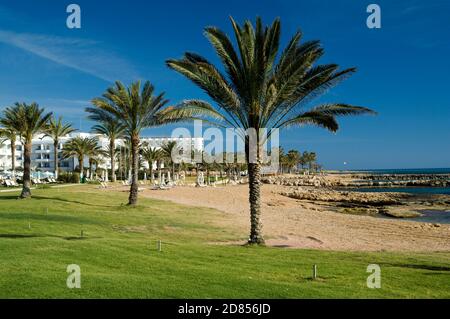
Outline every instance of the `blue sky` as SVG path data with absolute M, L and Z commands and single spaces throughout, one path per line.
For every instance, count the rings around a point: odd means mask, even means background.
M 335 62 L 344 67 L 357 66 L 358 72 L 321 99 L 330 102 L 342 102 L 370 107 L 379 112 L 377 117 L 368 116 L 340 119 L 341 129 L 336 135 L 317 128 L 292 128 L 281 133 L 281 143 L 283 148 L 316 151 L 322 164 L 332 169 L 450 167 L 450 103 L 448 74 L 450 70 L 450 4 L 447 0 L 421 1 L 362 1 L 358 0 L 324 1 L 280 0 L 172 1 L 98 1 L 72 0 L 8 1 L 0 0 L 0 109 L 16 101 L 37 102 L 86 131 L 91 129 L 83 111 L 91 98 L 98 96 L 116 79 L 128 83 L 137 79 L 149 80 L 174 103 L 187 98 L 205 98 L 204 94 L 186 79 L 167 68 L 163 62 L 168 58 L 180 57 L 186 51 L 194 51 L 217 63 L 212 49 L 202 33 L 204 27 L 210 25 L 218 26 L 231 35 L 229 15 L 241 22 L 259 15 L 269 24 L 275 17 L 281 16 L 283 47 L 296 29 L 301 28 L 305 39 L 320 39 L 326 52 L 321 63 Z M 368 29 L 366 25 L 366 6 L 371 3 L 380 4 L 382 12 L 382 29 Z M 82 29 L 66 28 L 66 6 L 74 2 L 81 6 Z M 146 130 L 146 135 L 170 135 L 173 127 Z

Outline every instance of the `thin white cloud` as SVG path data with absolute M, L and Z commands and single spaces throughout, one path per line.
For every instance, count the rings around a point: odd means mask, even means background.
M 109 82 L 117 80 L 127 81 L 140 78 L 130 63 L 111 52 L 100 48 L 98 42 L 90 40 L 75 38 L 55 36 L 39 34 L 19 33 L 4 30 L 0 30 L 0 42 L 19 48 L 53 62 L 91 75 Z

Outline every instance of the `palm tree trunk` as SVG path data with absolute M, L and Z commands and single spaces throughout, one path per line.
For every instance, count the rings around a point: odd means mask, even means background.
M 158 177 L 159 185 L 161 185 L 161 177 L 162 179 L 161 172 L 161 161 L 159 160 L 158 159 L 157 163 Z
M 83 165 L 84 161 L 84 155 L 82 154 L 80 154 L 78 158 L 79 164 L 79 170 L 80 176 L 81 178 L 83 174 L 84 176 L 84 163 Z
M 92 159 L 89 159 L 89 174 L 88 178 L 92 179 L 93 174 L 92 169 L 93 171 L 93 164 Z
M 154 180 L 153 167 L 153 163 L 151 162 L 149 162 L 149 168 L 150 176 L 150 180 L 152 185 L 154 184 Z
M 54 143 L 54 170 L 55 178 L 59 177 L 58 176 L 58 143 L 59 145 L 58 140 L 55 140 Z
M 138 194 L 138 180 L 139 150 L 139 137 L 138 135 L 135 135 L 131 136 L 131 146 L 132 168 L 131 166 L 132 174 L 132 178 L 129 197 L 129 201 L 128 204 L 131 205 L 135 205 L 137 204 Z
M 15 179 L 15 162 L 16 158 L 15 154 L 16 150 L 16 140 L 15 136 L 11 138 L 11 146 L 10 144 L 11 150 L 11 156 L 12 154 L 11 163 L 11 168 L 13 176 L 14 181 Z
M 20 198 L 27 198 L 31 197 L 31 153 L 32 145 L 31 140 L 27 140 L 25 143 L 24 148 L 24 164 L 23 181 L 23 185 L 22 192 L 20 196 Z
M 118 164 L 119 166 L 119 171 L 120 179 L 123 180 L 123 173 L 122 169 L 123 171 L 122 155 L 121 148 L 120 151 L 118 158 L 119 162 Z
M 250 237 L 248 243 L 251 244 L 264 244 L 264 240 L 262 234 L 262 224 L 260 219 L 261 215 L 260 192 L 260 188 L 261 184 L 260 179 L 261 178 L 260 165 L 259 161 L 256 163 L 248 163 L 249 185 L 249 191 L 250 213 L 250 220 L 251 224 Z
M 115 141 L 112 137 L 110 140 L 110 155 L 111 173 L 111 180 L 112 182 L 116 182 L 115 165 Z

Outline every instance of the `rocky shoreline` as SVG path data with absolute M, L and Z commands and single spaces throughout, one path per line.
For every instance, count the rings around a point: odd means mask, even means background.
M 278 194 L 304 202 L 314 203 L 315 205 L 322 206 L 333 211 L 346 214 L 358 215 L 381 216 L 386 216 L 396 218 L 411 218 L 423 216 L 421 211 L 429 210 L 430 208 L 443 211 L 450 210 L 450 196 L 446 195 L 418 195 L 403 193 L 368 192 L 346 191 L 339 191 L 328 188 L 306 187 L 284 187 L 283 191 L 278 192 Z
M 267 176 L 262 179 L 262 183 L 280 186 L 282 190 L 277 193 L 298 200 L 300 204 L 307 202 L 340 213 L 357 215 L 386 216 L 400 218 L 410 218 L 422 216 L 422 212 L 429 210 L 450 211 L 450 195 L 415 194 L 409 193 L 381 192 L 358 192 L 358 188 L 397 187 L 450 187 L 450 174 L 377 174 L 355 173 L 349 174 L 298 175 L 289 175 Z
M 450 187 L 450 174 L 375 174 L 329 174 L 327 175 L 301 175 L 279 176 L 268 176 L 263 178 L 262 182 L 266 184 L 289 186 L 304 186 L 327 187 L 346 187 L 350 188 L 365 187 L 446 187 Z

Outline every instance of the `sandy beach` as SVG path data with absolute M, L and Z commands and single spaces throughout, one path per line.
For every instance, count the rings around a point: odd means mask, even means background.
M 284 191 L 287 187 L 279 185 L 262 185 L 262 223 L 267 245 L 290 248 L 307 248 L 333 250 L 372 251 L 415 251 L 419 252 L 442 251 L 450 251 L 450 224 L 434 224 L 410 221 L 343 214 L 334 211 L 324 203 L 293 199 L 279 194 Z M 233 186 L 200 188 L 185 186 L 178 186 L 168 190 L 146 190 L 141 193 L 144 197 L 167 200 L 181 204 L 213 208 L 223 212 L 222 218 L 216 222 L 221 226 L 237 228 L 242 234 L 242 238 L 237 238 L 233 244 L 243 243 L 249 228 L 248 185 L 237 185 Z

